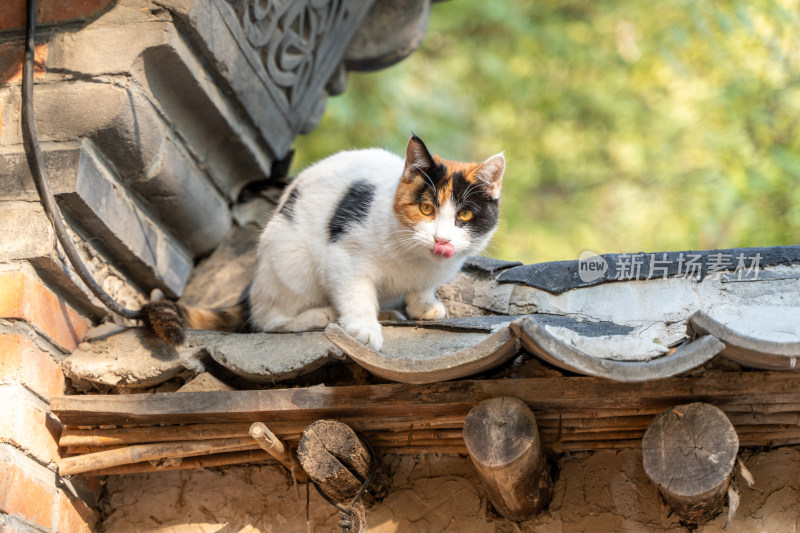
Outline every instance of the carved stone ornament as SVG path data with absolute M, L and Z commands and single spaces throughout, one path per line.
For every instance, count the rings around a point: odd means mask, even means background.
M 275 106 L 293 133 L 301 131 L 308 118 L 321 110 L 316 109 L 321 98 L 324 106 L 324 88 L 340 67 L 342 59 L 350 42 L 373 5 L 374 1 L 334 0 L 226 0 L 218 9 L 232 33 L 243 33 L 246 43 L 239 42 L 250 66 L 264 84 Z

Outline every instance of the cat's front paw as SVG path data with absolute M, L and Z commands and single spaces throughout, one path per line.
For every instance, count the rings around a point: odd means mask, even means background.
M 408 314 L 412 319 L 423 320 L 432 320 L 441 319 L 446 317 L 446 311 L 444 306 L 439 300 L 427 301 L 418 300 L 408 305 L 406 309 Z
M 375 320 L 368 321 L 362 320 L 344 320 L 341 324 L 347 333 L 360 342 L 366 345 L 370 348 L 376 351 L 380 351 L 383 343 L 383 339 L 380 324 Z

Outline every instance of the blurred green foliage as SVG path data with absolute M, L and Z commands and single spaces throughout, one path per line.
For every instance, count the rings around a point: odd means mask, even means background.
M 795 0 L 732 1 L 686 0 L 669 2 L 562 0 L 454 0 L 434 5 L 428 33 L 420 49 L 402 63 L 379 73 L 351 74 L 346 94 L 330 100 L 321 125 L 310 135 L 297 140 L 298 167 L 342 149 L 380 145 L 402 154 L 411 131 L 421 136 L 432 151 L 450 159 L 479 160 L 504 150 L 507 160 L 501 209 L 502 221 L 489 253 L 495 257 L 533 262 L 576 258 L 582 250 L 613 252 L 656 251 L 793 244 L 800 233 L 800 7 Z

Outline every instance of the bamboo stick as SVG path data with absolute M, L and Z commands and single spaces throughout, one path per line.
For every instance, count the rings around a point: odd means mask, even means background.
M 178 426 L 164 426 L 109 429 L 76 430 L 68 428 L 62 431 L 58 446 L 66 447 L 81 446 L 106 446 L 118 444 L 135 444 L 149 442 L 158 442 L 248 437 L 250 424 L 244 423 L 236 424 L 198 424 Z
M 282 464 L 299 482 L 304 482 L 308 479 L 306 474 L 297 461 L 293 458 L 291 450 L 287 448 L 283 442 L 274 435 L 266 425 L 260 422 L 255 422 L 250 426 L 249 431 L 250 436 L 256 441 L 259 446 Z
M 788 413 L 796 412 L 800 411 L 800 403 L 786 403 L 778 402 L 766 404 L 762 403 L 747 403 L 717 402 L 711 401 L 710 403 L 718 407 L 726 413 L 750 413 L 765 414 Z
M 781 446 L 796 445 L 800 444 L 800 438 L 778 438 L 756 439 L 748 437 L 740 439 L 740 447 L 752 447 L 763 446 L 770 447 Z
M 101 429 L 95 428 L 78 429 L 74 426 L 63 429 L 59 445 L 63 447 L 74 446 L 104 446 L 114 444 L 139 444 L 143 443 L 190 440 L 202 440 L 214 438 L 232 438 L 249 436 L 250 423 L 228 424 L 201 424 L 174 425 L 166 426 L 145 426 L 126 428 Z M 373 431 L 401 431 L 444 428 L 460 428 L 463 424 L 463 416 L 437 416 L 424 419 L 417 417 L 389 417 L 378 419 L 364 418 L 366 419 L 348 418 L 337 419 L 360 432 Z M 281 439 L 294 438 L 298 441 L 303 430 L 316 420 L 310 419 L 302 419 L 291 421 L 280 421 L 268 422 L 270 430 Z
M 260 449 L 253 449 L 247 451 L 220 453 L 196 457 L 186 457 L 178 464 L 159 466 L 147 461 L 85 471 L 87 475 L 95 476 L 139 473 L 223 466 L 273 460 L 272 456 Z M 438 441 L 434 444 L 424 441 L 416 445 L 407 446 L 396 443 L 374 443 L 374 447 L 387 454 L 405 455 L 444 454 L 467 455 L 463 442 L 451 441 Z M 573 442 L 568 441 L 557 443 L 543 439 L 543 447 L 551 451 L 562 452 L 575 452 L 611 449 L 641 449 L 641 439 L 585 441 Z M 776 435 L 769 435 L 752 438 L 741 436 L 740 445 L 746 447 L 796 445 L 800 444 L 800 438 L 781 438 Z
M 148 461 L 124 465 L 86 472 L 85 475 L 94 476 L 117 475 L 168 471 L 217 467 L 258 462 L 270 463 L 275 461 L 271 455 L 260 449 L 222 453 L 203 456 L 183 458 L 179 463 L 164 465 L 158 465 Z
M 117 466 L 145 461 L 178 458 L 215 453 L 226 451 L 240 451 L 258 448 L 257 444 L 253 442 L 252 438 L 219 439 L 200 441 L 183 441 L 137 445 L 61 459 L 59 463 L 59 470 L 62 475 L 69 475 L 92 471 Z
M 784 424 L 800 426 L 800 413 L 791 412 L 781 413 L 733 413 L 729 412 L 725 413 L 734 425 L 757 424 Z
M 596 441 L 574 442 L 565 442 L 559 443 L 557 447 L 551 448 L 555 451 L 564 452 L 575 452 L 590 451 L 608 449 L 636 449 L 641 448 L 641 437 L 634 439 L 613 441 Z
M 244 437 L 249 435 L 249 424 L 195 424 L 168 426 L 148 426 L 108 429 L 65 427 L 59 445 L 64 447 L 77 446 L 103 446 L 115 444 L 136 444 L 140 443 Z M 534 411 L 540 428 L 561 427 L 563 432 L 579 432 L 607 427 L 611 430 L 646 427 L 656 413 L 642 414 L 640 408 L 591 410 L 579 412 L 562 412 Z M 423 417 L 364 418 L 343 418 L 338 420 L 363 433 L 382 430 L 398 432 L 411 430 L 415 432 L 428 428 L 457 429 L 463 424 L 463 416 Z M 779 424 L 800 425 L 800 412 L 784 411 L 781 404 L 768 405 L 749 404 L 726 406 L 723 410 L 735 425 L 756 424 Z M 314 420 L 307 420 L 270 422 L 270 428 L 280 439 L 298 438 L 303 429 Z
M 452 445 L 459 446 L 463 445 L 463 439 L 448 439 L 444 440 L 434 439 L 426 439 L 414 440 L 413 442 L 409 443 L 400 439 L 374 439 L 369 441 L 373 446 L 382 447 L 417 447 L 440 446 L 446 447 Z
M 623 418 L 618 424 L 595 428 L 573 428 L 565 425 L 571 422 L 565 421 L 560 433 L 561 441 L 617 440 L 643 435 L 645 429 L 638 422 L 627 425 Z M 369 431 L 362 433 L 367 440 L 384 443 L 402 443 L 406 445 L 414 445 L 422 443 L 434 444 L 438 441 L 461 438 L 461 430 L 456 428 L 414 430 L 405 432 Z M 737 432 L 742 435 L 759 432 L 763 436 L 771 432 L 775 433 L 774 438 L 787 438 L 795 436 L 800 427 L 784 424 L 749 423 L 751 424 L 735 424 Z M 91 446 L 69 447 L 67 453 L 91 453 L 118 448 L 122 445 L 104 446 Z M 540 426 L 543 440 L 552 441 L 560 435 L 558 425 L 550 424 Z M 278 437 L 286 442 L 295 443 L 299 441 L 300 434 L 285 434 Z M 86 438 L 77 435 L 72 441 L 88 442 L 96 439 L 96 435 L 91 435 Z M 206 427 L 204 431 L 211 435 L 215 433 Z M 766 422 L 770 418 L 761 418 Z M 162 437 L 161 433 L 155 437 Z
M 556 423 L 541 424 L 540 429 L 545 439 L 551 440 L 558 436 L 560 431 L 562 440 L 568 441 L 595 440 L 628 438 L 632 435 L 641 435 L 646 428 L 638 419 L 630 421 L 618 418 L 614 419 L 609 418 L 595 427 L 587 420 L 581 419 L 580 424 L 587 427 L 570 426 L 574 421 L 564 420 L 561 428 Z M 461 438 L 461 428 L 443 428 L 441 429 L 425 429 L 406 431 L 378 431 L 372 430 L 363 432 L 364 437 L 371 441 L 414 443 Z M 743 420 L 750 422 L 745 424 L 734 424 L 739 434 L 759 433 L 764 434 L 774 432 L 778 436 L 792 436 L 800 429 L 799 425 L 768 423 L 767 422 L 786 419 L 775 419 L 770 415 L 761 415 L 762 423 L 757 423 L 748 415 Z M 110 446 L 70 446 L 68 452 L 89 453 L 116 448 L 122 445 Z M 92 435 L 84 436 L 75 435 L 73 430 L 70 434 L 72 439 L 67 442 L 108 442 L 94 432 L 101 430 L 94 430 Z M 297 442 L 300 437 L 299 433 L 275 435 L 286 442 Z M 204 428 L 205 434 L 214 435 L 212 428 Z M 176 433 L 177 435 L 200 434 L 191 430 L 187 433 Z M 164 435 L 155 432 L 154 437 L 159 438 Z M 137 436 L 136 441 L 144 437 Z M 170 428 L 171 432 L 178 428 Z
M 67 426 L 58 445 L 66 447 L 89 446 L 109 446 L 115 444 L 135 444 L 171 441 L 245 437 L 249 435 L 249 424 L 191 424 L 178 426 L 148 426 L 129 428 L 103 429 L 77 429 Z M 561 427 L 563 433 L 585 433 L 593 431 L 614 431 L 645 428 L 654 417 L 648 415 L 633 414 L 626 416 L 591 418 L 584 412 L 580 418 L 560 417 L 546 418 L 550 413 L 536 413 L 539 427 L 544 430 Z M 395 419 L 377 420 L 340 419 L 366 435 L 381 431 L 398 432 L 410 431 L 417 435 L 426 428 L 443 429 L 459 429 L 464 422 L 461 416 L 439 417 L 426 420 L 414 419 Z M 736 426 L 763 424 L 800 426 L 800 413 L 794 412 L 781 413 L 735 412 L 727 415 Z M 300 420 L 270 423 L 270 429 L 281 439 L 299 439 L 300 433 L 311 421 Z M 764 406 L 752 405 L 754 410 L 766 410 Z
M 404 455 L 431 454 L 454 454 L 467 455 L 466 445 L 460 444 L 462 445 L 436 446 L 398 446 L 394 447 L 388 446 L 376 446 L 376 448 L 381 449 L 385 454 Z

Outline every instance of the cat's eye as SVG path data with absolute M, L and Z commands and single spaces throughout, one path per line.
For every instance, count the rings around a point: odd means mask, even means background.
M 423 215 L 432 215 L 435 209 L 433 205 L 434 204 L 432 204 L 428 202 L 424 202 L 419 205 L 420 211 L 421 211 Z
M 468 210 L 460 210 L 457 215 L 460 220 L 465 222 L 470 220 L 473 218 L 474 214 L 472 211 Z

